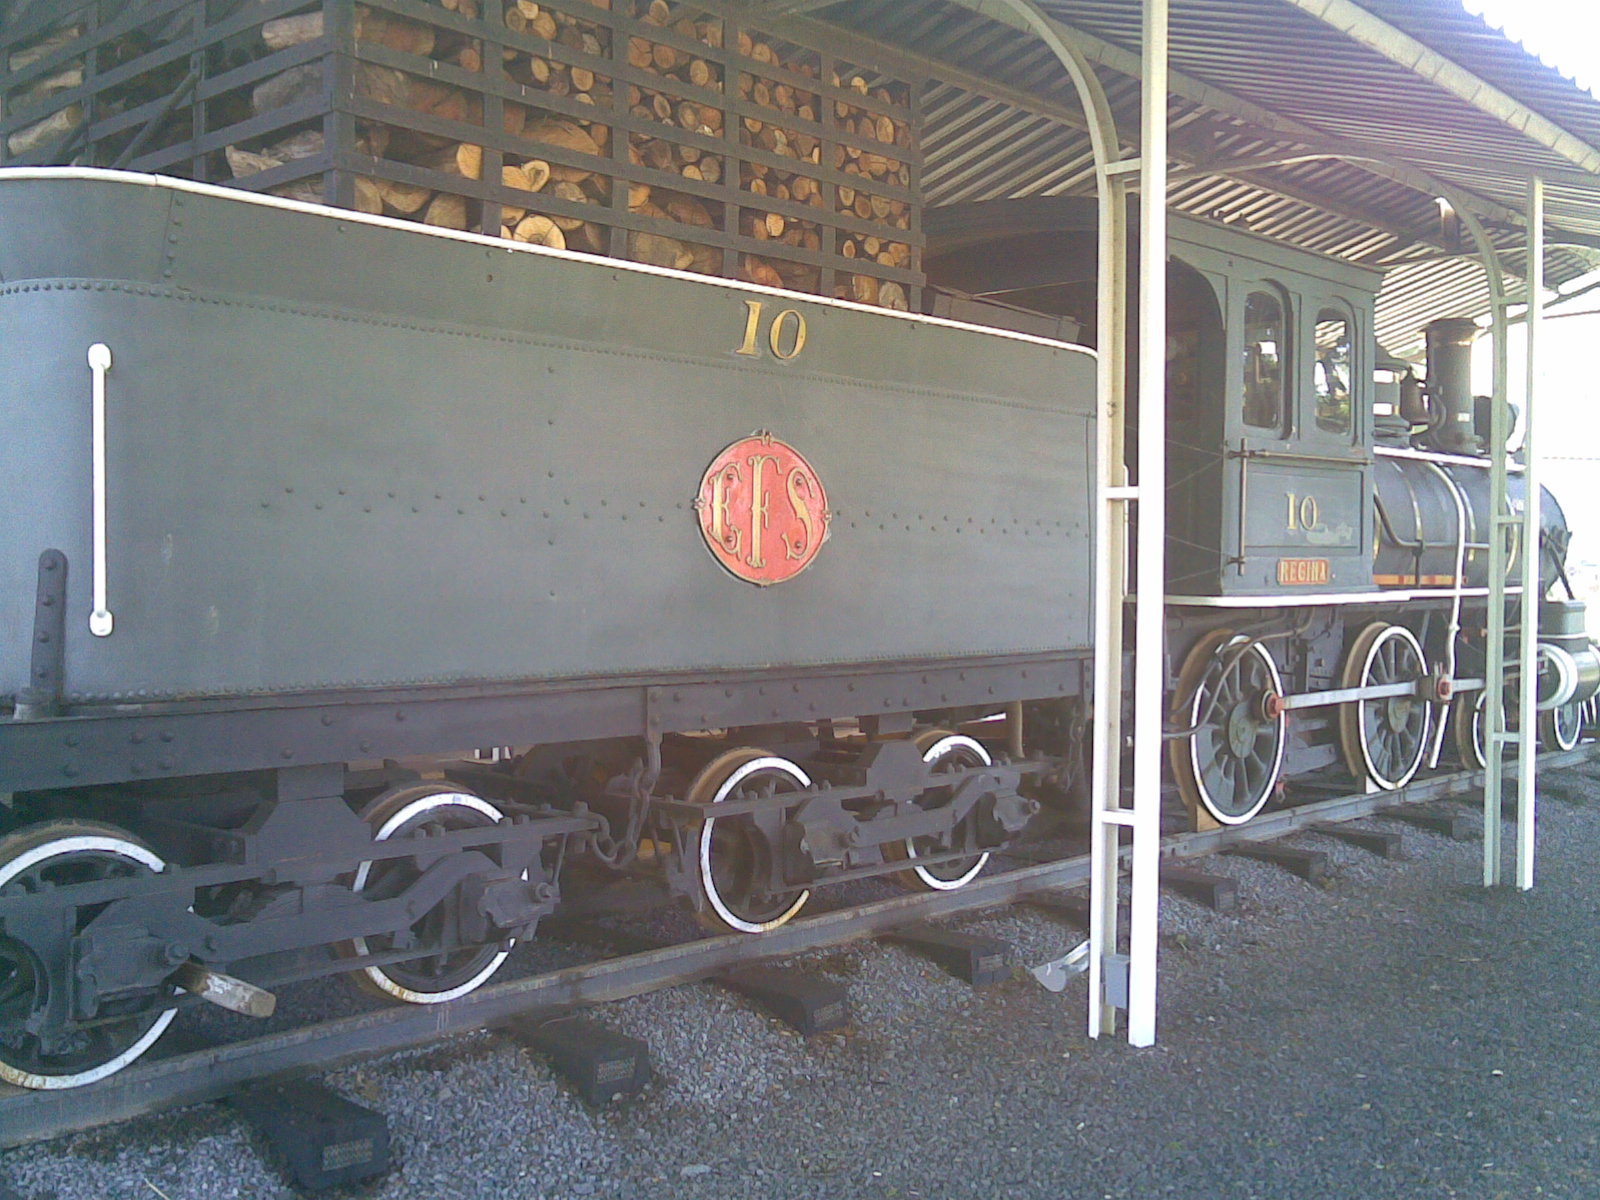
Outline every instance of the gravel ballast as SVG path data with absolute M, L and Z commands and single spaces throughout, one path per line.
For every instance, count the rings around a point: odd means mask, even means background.
M 1261 1197 L 1600 1197 L 1600 961 L 1594 948 L 1600 855 L 1600 765 L 1552 774 L 1543 789 L 1538 887 L 1530 894 L 1480 888 L 1482 846 L 1379 820 L 1365 824 L 1404 832 L 1405 857 L 1393 862 L 1321 835 L 1291 841 L 1329 854 L 1329 878 L 1315 886 L 1271 865 L 1227 856 L 1192 864 L 1238 880 L 1239 905 L 1222 915 L 1170 894 L 1163 897 L 1160 1044 L 1147 1051 L 1085 1036 L 1085 982 L 1048 994 L 1018 969 L 1012 982 L 976 991 L 900 946 L 861 944 L 797 959 L 849 985 L 854 1022 L 850 1032 L 805 1040 L 716 985 L 685 986 L 593 1010 L 613 1028 L 649 1040 L 658 1078 L 638 1099 L 591 1111 L 536 1053 L 491 1032 L 339 1070 L 324 1081 L 388 1115 L 397 1158 L 393 1172 L 354 1194 L 376 1200 L 566 1197 Z M 276 1200 L 294 1195 L 265 1147 L 232 1108 L 211 1104 L 0 1155 L 0 1183 L 27 1200 Z M 1022 965 L 1062 954 L 1082 935 L 1036 910 L 1019 906 L 966 921 L 959 928 L 1008 940 Z

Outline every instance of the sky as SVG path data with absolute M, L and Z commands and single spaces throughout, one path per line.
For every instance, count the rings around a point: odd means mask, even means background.
M 1462 0 L 1466 10 L 1483 16 L 1490 25 L 1500 28 L 1542 59 L 1596 94 L 1600 94 L 1600 4 L 1595 0 Z

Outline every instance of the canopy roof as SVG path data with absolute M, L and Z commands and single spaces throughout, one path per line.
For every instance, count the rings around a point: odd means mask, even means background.
M 1490 306 L 1484 271 L 1440 196 L 1481 219 L 1513 276 L 1525 269 L 1523 220 L 1528 177 L 1536 172 L 1547 180 L 1547 284 L 1562 286 L 1600 267 L 1600 101 L 1450 0 L 1234 0 L 1171 0 L 1170 203 L 1174 211 L 1242 226 L 1267 237 L 1388 271 L 1379 305 L 1378 340 L 1400 354 L 1417 350 L 1424 322 L 1437 316 L 1483 316 Z M 756 6 L 802 31 L 821 22 L 858 41 L 887 68 L 918 68 L 932 80 L 925 94 L 924 182 L 930 204 L 1040 195 L 1093 194 L 1094 165 L 1082 111 L 1066 71 L 1010 4 L 994 0 L 768 0 Z M 1039 7 L 1097 67 L 1128 149 L 1138 129 L 1141 0 L 1042 0 Z

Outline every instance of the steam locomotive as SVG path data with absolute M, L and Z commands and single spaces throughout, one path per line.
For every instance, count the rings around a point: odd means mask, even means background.
M 952 212 L 932 230 L 930 315 L 909 315 L 125 172 L 43 169 L 0 173 L 0 337 L 24 347 L 0 383 L 0 1079 L 26 1088 L 92 1084 L 139 1058 L 184 1004 L 270 1012 L 275 988 L 334 972 L 410 1003 L 445 1003 L 487 983 L 515 945 L 572 896 L 647 881 L 718 929 L 758 933 L 794 918 L 817 885 L 884 875 L 921 890 L 971 881 L 1042 805 L 1082 793 L 1090 658 L 1095 357 L 1070 330 L 1087 317 L 1093 232 L 1069 204 Z M 1208 225 L 1174 220 L 1167 398 L 1173 779 L 1198 820 L 1247 821 L 1289 775 L 1343 765 L 1364 785 L 1395 788 L 1439 758 L 1447 722 L 1461 755 L 1481 757 L 1486 461 L 1462 435 L 1457 326 L 1438 326 L 1428 402 L 1376 355 L 1375 275 Z M 1600 679 L 1574 600 L 1544 600 L 1558 740 Z M 1548 496 L 1541 561 L 1557 584 L 1567 536 Z
M 1372 329 L 1379 273 L 1284 247 L 1223 225 L 1173 216 L 1169 238 L 1166 421 L 1168 449 L 1167 636 L 1173 703 L 1169 741 L 1172 774 L 1198 824 L 1240 824 L 1259 813 L 1288 778 L 1341 764 L 1362 787 L 1396 790 L 1451 749 L 1462 764 L 1482 768 L 1491 511 L 1487 401 L 1470 390 L 1470 352 L 1478 327 L 1470 320 L 1442 317 L 1427 328 L 1427 385 L 1376 345 Z M 939 209 L 929 215 L 930 275 L 943 294 L 935 310 L 1016 329 L 1094 327 L 1094 205 L 1071 199 L 993 202 Z M 1600 664 L 1585 632 L 1584 611 L 1563 574 L 1570 535 L 1559 502 L 1545 489 L 1540 507 L 1540 737 L 1552 748 L 1571 749 L 1582 733 L 1585 703 L 1600 685 Z M 1508 492 L 1513 512 L 1525 496 L 1521 465 L 1512 463 Z M 1517 530 L 1505 527 L 1509 578 L 1520 572 Z M 1510 627 L 1524 605 L 1514 586 Z

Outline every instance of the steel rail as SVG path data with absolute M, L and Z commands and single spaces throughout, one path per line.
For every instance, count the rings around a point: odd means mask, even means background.
M 908 895 L 804 918 L 754 938 L 740 934 L 711 937 L 598 961 L 486 987 L 447 1005 L 388 1008 L 138 1063 L 98 1084 L 76 1089 L 39 1091 L 0 1086 L 0 1150 L 46 1140 L 164 1110 L 219 1099 L 245 1086 L 276 1077 L 327 1070 L 357 1060 L 425 1045 L 453 1035 L 478 1031 L 516 1017 L 623 999 L 653 990 L 701 980 L 733 967 L 875 937 L 910 923 L 1000 906 L 1037 892 L 1089 883 L 1090 859 L 1083 855 L 981 877 L 958 891 Z M 1236 844 L 1273 840 L 1321 823 L 1349 820 L 1408 805 L 1470 792 L 1484 783 L 1483 770 L 1433 776 L 1395 791 L 1341 796 L 1263 815 L 1242 826 L 1167 835 L 1161 842 L 1163 860 L 1203 856 Z M 1600 759 L 1600 741 L 1540 757 L 1541 772 Z

